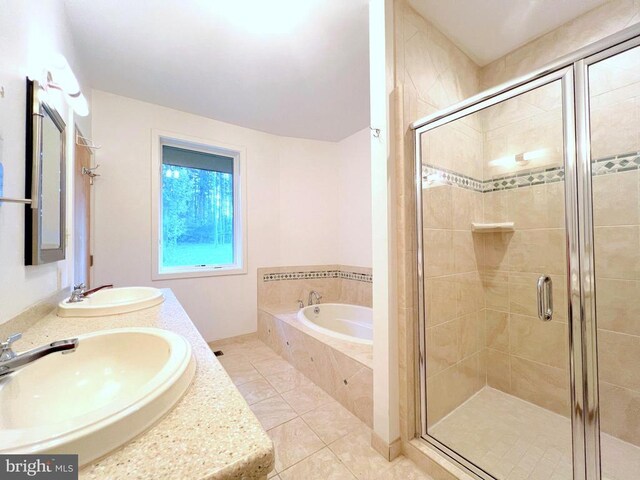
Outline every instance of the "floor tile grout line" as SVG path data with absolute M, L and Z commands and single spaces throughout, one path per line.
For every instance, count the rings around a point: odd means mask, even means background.
M 315 432 L 304 420 L 301 416 L 297 416 L 269 430 L 272 430 L 285 424 L 293 421 L 297 419 L 302 420 L 305 425 L 314 433 L 323 444 L 322 447 L 306 456 L 302 459 L 289 466 L 280 472 L 277 472 L 278 475 L 283 472 L 297 464 L 305 460 L 319 451 L 327 447 L 327 446 L 321 438 Z
M 342 460 L 338 454 L 332 449 L 328 446 L 332 452 L 340 461 L 351 474 L 356 480 L 367 480 L 365 479 L 361 479 L 361 477 L 357 475 L 355 471 L 354 471 L 344 462 Z M 336 442 L 332 442 L 332 444 L 336 443 L 338 440 L 334 441 Z
M 327 447 L 329 446 L 325 444 L 323 447 L 304 458 L 293 464 L 281 472 L 277 473 L 277 475 L 279 475 L 284 472 L 285 472 L 290 469 L 302 462 L 308 459 L 308 458 L 325 449 L 325 448 L 329 450 L 330 453 L 334 455 L 340 464 L 344 465 L 351 474 L 357 479 L 354 474 L 350 471 L 338 456 L 332 450 Z
M 276 475 L 279 475 L 289 469 L 323 449 L 327 448 L 354 478 L 358 479 L 357 475 L 352 471 L 348 467 L 330 447 L 330 444 L 334 443 L 348 435 L 348 434 L 353 432 L 353 430 L 329 443 L 324 440 L 303 417 L 303 416 L 316 410 L 329 403 L 329 402 L 319 405 L 313 409 L 303 414 L 298 414 L 288 401 L 283 397 L 281 393 L 277 393 L 291 408 L 296 413 L 296 417 L 271 428 L 276 428 L 292 421 L 298 418 L 300 418 L 305 425 L 319 438 L 323 445 L 323 447 L 317 450 L 285 469 L 281 472 L 277 472 Z M 268 382 L 269 382 L 264 376 L 262 377 Z M 292 388 L 290 391 L 296 388 Z
M 280 471 L 274 468 L 275 474 L 272 478 L 279 476 L 284 472 L 322 450 L 326 447 L 356 480 L 367 480 L 357 475 L 339 456 L 331 447 L 333 445 L 347 436 L 354 433 L 355 429 L 350 431 L 329 443 L 325 442 L 320 436 L 303 417 L 303 416 L 327 405 L 332 401 L 336 401 L 341 407 L 345 408 L 342 404 L 326 392 L 318 385 L 299 371 L 286 359 L 278 355 L 275 359 L 280 359 L 287 363 L 294 371 L 300 374 L 309 381 L 311 385 L 322 391 L 327 397 L 327 399 L 307 412 L 299 414 L 288 401 L 284 398 L 283 394 L 294 390 L 301 387 L 294 387 L 286 391 L 278 392 L 275 387 L 257 367 L 255 364 L 261 362 L 257 360 L 247 360 L 250 365 L 258 374 L 260 378 L 252 380 L 247 383 L 261 379 L 265 381 L 272 387 L 276 394 L 256 402 L 252 405 L 274 398 L 278 396 L 289 406 L 296 416 L 278 425 L 271 427 L 267 432 L 293 421 L 299 418 L 308 429 L 319 439 L 323 446 L 297 462 Z M 387 469 L 391 469 L 396 462 L 388 462 Z M 289 370 L 288 368 L 268 375 L 273 375 Z M 357 416 L 356 418 L 362 423 L 366 426 Z
M 313 383 L 310 379 L 303 374 L 294 367 L 294 371 L 298 374 L 304 377 L 308 382 Z M 300 387 L 298 386 L 289 388 L 288 389 L 278 393 L 282 394 L 290 391 L 294 389 Z M 272 386 L 277 392 L 277 389 L 273 383 L 265 376 L 265 378 Z M 270 376 L 275 375 L 278 373 L 284 373 L 284 370 L 283 372 L 279 372 L 269 375 Z

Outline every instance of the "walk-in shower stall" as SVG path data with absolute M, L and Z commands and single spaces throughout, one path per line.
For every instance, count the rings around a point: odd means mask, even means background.
M 417 198 L 418 274 L 420 305 L 420 430 L 423 438 L 479 477 L 503 479 L 587 479 L 634 480 L 640 478 L 640 42 L 640 28 L 632 27 L 505 85 L 497 87 L 414 123 Z

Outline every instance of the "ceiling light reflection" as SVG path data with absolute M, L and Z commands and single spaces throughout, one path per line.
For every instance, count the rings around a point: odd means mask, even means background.
M 310 17 L 319 0 L 273 0 L 269 1 L 261 0 L 214 0 L 203 3 L 208 9 L 228 22 L 253 34 L 264 35 L 281 35 L 291 33 L 304 24 Z

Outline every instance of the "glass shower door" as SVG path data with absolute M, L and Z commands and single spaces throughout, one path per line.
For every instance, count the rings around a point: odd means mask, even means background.
M 640 172 L 640 47 L 634 47 L 596 61 L 588 66 L 590 155 L 592 181 L 593 235 L 595 270 L 598 368 L 601 460 L 602 478 L 610 480 L 634 480 L 640 477 Z
M 565 223 L 565 140 L 572 143 L 573 133 L 565 119 L 565 91 L 573 88 L 565 70 L 431 124 L 419 131 L 418 155 L 422 181 L 419 229 L 421 280 L 421 313 L 424 317 L 423 347 L 426 355 L 423 391 L 423 430 L 427 439 L 482 476 L 503 479 L 539 478 L 556 480 L 573 478 L 572 451 L 570 349 L 567 298 L 567 237 Z

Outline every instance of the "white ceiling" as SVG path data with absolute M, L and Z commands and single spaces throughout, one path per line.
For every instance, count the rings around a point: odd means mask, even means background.
M 337 141 L 367 126 L 369 117 L 368 0 L 64 0 L 77 50 L 94 88 L 247 127 L 279 135 Z
M 608 0 L 408 0 L 414 9 L 430 21 L 465 52 L 473 60 L 480 66 L 484 66 L 532 40 L 550 31 L 607 1 Z

